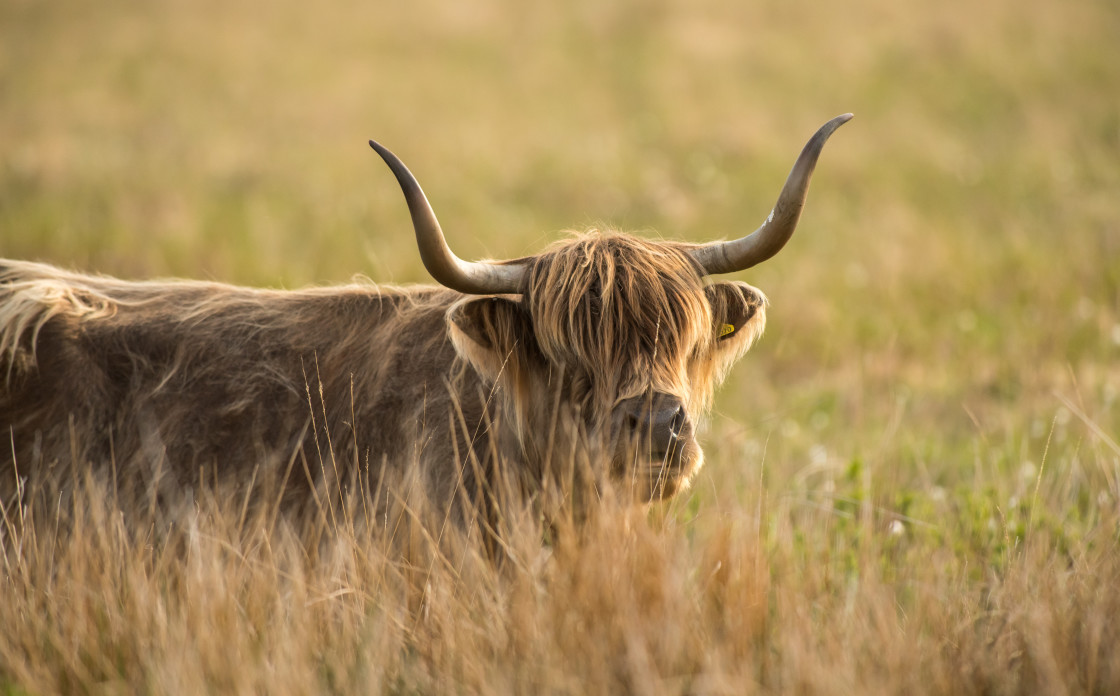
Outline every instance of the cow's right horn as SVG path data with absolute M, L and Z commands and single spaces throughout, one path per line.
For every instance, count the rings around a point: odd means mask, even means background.
M 433 278 L 442 285 L 466 294 L 495 294 L 520 292 L 525 271 L 523 266 L 510 264 L 464 261 L 451 252 L 433 210 L 416 179 L 402 162 L 390 151 L 371 139 L 368 143 L 385 161 L 394 173 L 401 187 L 409 208 L 422 261 Z

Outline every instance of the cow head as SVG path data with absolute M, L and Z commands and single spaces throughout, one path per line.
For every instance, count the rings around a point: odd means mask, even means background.
M 737 240 L 702 245 L 645 240 L 627 234 L 595 231 L 576 234 L 531 257 L 501 262 L 465 262 L 453 254 L 419 185 L 400 160 L 375 142 L 370 143 L 395 172 L 409 206 L 424 264 L 438 282 L 467 295 L 448 308 L 448 327 L 455 349 L 501 402 L 509 431 L 526 463 L 546 470 L 552 461 L 577 459 L 606 472 L 642 500 L 668 497 L 683 488 L 704 459 L 695 437 L 695 419 L 706 411 L 714 391 L 728 369 L 764 330 L 766 299 L 760 291 L 742 282 L 705 282 L 705 276 L 742 270 L 770 258 L 782 248 L 796 227 L 817 159 L 830 134 L 852 117 L 848 113 L 825 124 L 804 147 L 767 221 L 753 233 Z

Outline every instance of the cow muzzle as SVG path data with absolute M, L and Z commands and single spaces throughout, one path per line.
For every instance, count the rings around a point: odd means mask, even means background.
M 615 430 L 619 445 L 616 450 L 616 473 L 631 479 L 645 491 L 640 496 L 652 499 L 668 497 L 678 490 L 682 482 L 691 474 L 700 455 L 694 437 L 693 427 L 682 401 L 676 396 L 661 392 L 651 392 L 624 400 L 617 405 L 614 415 Z
M 650 461 L 665 461 L 679 451 L 682 437 L 690 434 L 691 426 L 681 401 L 676 396 L 657 392 L 624 400 L 619 406 L 618 411 L 624 433 L 634 442 L 640 445 L 640 453 L 647 455 Z

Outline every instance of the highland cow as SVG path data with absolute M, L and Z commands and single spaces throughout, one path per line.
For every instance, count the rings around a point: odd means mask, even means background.
M 52 471 L 68 478 L 85 471 L 113 477 L 115 486 L 162 497 L 224 480 L 251 481 L 262 471 L 277 473 L 289 498 L 327 492 L 360 482 L 373 491 L 388 473 L 415 472 L 431 499 L 452 507 L 457 500 L 478 505 L 492 498 L 499 469 L 530 494 L 548 483 L 613 481 L 641 501 L 665 498 L 685 487 L 704 460 L 694 429 L 725 373 L 763 331 L 767 301 L 761 292 L 742 282 L 705 282 L 706 276 L 743 270 L 774 256 L 791 236 L 800 216 L 812 172 L 827 137 L 851 117 L 843 114 L 823 126 L 803 149 L 769 217 L 757 231 L 737 240 L 704 244 L 647 240 L 621 233 L 590 231 L 572 236 L 531 257 L 499 262 L 464 262 L 451 251 L 420 186 L 398 158 L 371 140 L 404 189 L 424 266 L 441 286 L 389 287 L 364 284 L 281 292 L 194 281 L 132 282 L 65 271 L 39 262 L 0 261 L 0 502 L 8 505 Z

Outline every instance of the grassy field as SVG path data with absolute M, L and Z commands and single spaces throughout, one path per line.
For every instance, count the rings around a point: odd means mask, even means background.
M 6 0 L 0 4 L 0 254 L 133 278 L 180 275 L 278 287 L 347 281 L 355 273 L 394 283 L 425 282 L 397 184 L 364 142 L 372 136 L 396 151 L 420 178 L 461 256 L 529 254 L 569 229 L 600 225 L 697 241 L 742 234 L 763 220 L 799 148 L 818 125 L 846 110 L 857 115 L 826 147 L 799 232 L 779 257 L 741 276 L 771 296 L 768 332 L 725 383 L 703 438 L 709 461 L 690 491 L 663 507 L 606 512 L 543 562 L 539 530 L 529 520 L 509 540 L 514 563 L 496 572 L 467 541 L 446 553 L 417 538 L 418 560 L 404 564 L 377 530 L 339 522 L 314 550 L 266 519 L 241 519 L 237 505 L 202 499 L 198 519 L 161 539 L 120 519 L 105 491 L 89 490 L 85 508 L 57 523 L 23 524 L 20 510 L 6 510 L 0 531 L 0 693 L 1087 693 L 1120 693 L 1120 291 L 1120 6 L 1112 0 L 944 2 L 939 4 L 619 0 L 537 4 L 502 0 L 453 3 L 289 2 Z

